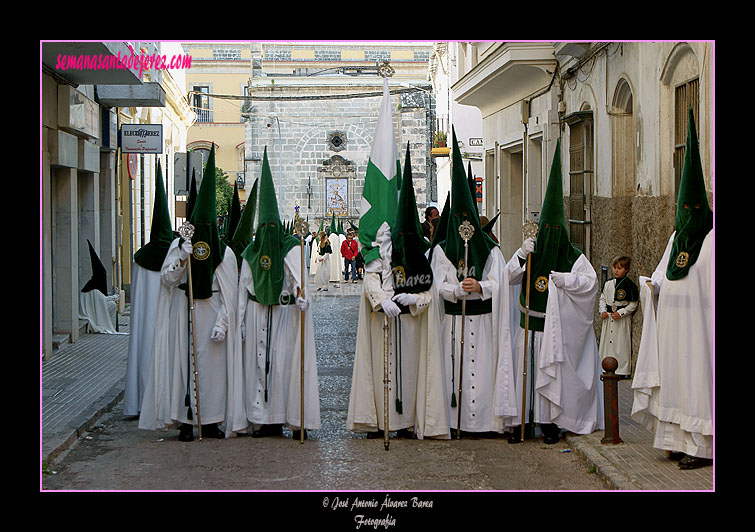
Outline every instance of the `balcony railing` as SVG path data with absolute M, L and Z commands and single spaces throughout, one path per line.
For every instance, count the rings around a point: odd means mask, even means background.
M 213 122 L 213 112 L 208 109 L 204 109 L 196 107 L 192 107 L 197 116 L 197 123 L 209 123 Z

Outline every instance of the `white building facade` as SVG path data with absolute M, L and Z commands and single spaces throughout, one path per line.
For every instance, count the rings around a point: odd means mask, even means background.
M 657 265 L 673 228 L 677 192 L 686 135 L 688 108 L 694 109 L 704 174 L 713 207 L 714 173 L 713 159 L 714 83 L 714 41 L 696 42 L 456 42 L 457 69 L 452 74 L 451 88 L 457 103 L 479 107 L 482 117 L 485 158 L 483 187 L 485 208 L 489 213 L 502 212 L 496 228 L 505 257 L 510 257 L 522 243 L 521 225 L 526 219 L 538 217 L 556 145 L 560 138 L 565 212 L 572 242 L 587 255 L 600 277 L 611 276 L 611 260 L 619 254 L 632 257 L 630 277 L 637 281 L 639 275 L 649 275 Z M 634 319 L 633 332 L 639 334 L 641 319 Z

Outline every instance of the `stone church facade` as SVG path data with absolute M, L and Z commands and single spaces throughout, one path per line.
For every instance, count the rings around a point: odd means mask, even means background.
M 413 179 L 420 214 L 428 203 L 437 201 L 435 167 L 431 153 L 436 105 L 426 82 L 427 52 L 432 46 L 415 48 L 386 46 L 379 49 L 375 46 L 350 47 L 351 55 L 344 53 L 347 47 L 305 45 L 292 43 L 288 48 L 279 43 L 274 48 L 260 45 L 252 53 L 252 72 L 243 109 L 245 124 L 245 188 L 248 193 L 261 174 L 262 157 L 266 150 L 278 198 L 281 217 L 284 222 L 292 220 L 297 206 L 314 231 L 322 223 L 327 228 L 334 213 L 347 229 L 350 222 L 358 227 L 362 189 L 382 97 L 382 79 L 377 72 L 377 65 L 388 61 L 395 73 L 389 80 L 392 115 L 397 146 L 402 166 L 408 144 L 410 150 Z M 313 51 L 308 60 L 303 60 L 306 51 Z M 360 60 L 348 61 L 345 57 L 356 57 Z

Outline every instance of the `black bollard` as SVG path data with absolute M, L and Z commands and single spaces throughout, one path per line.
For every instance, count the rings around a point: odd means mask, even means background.
M 605 427 L 604 438 L 600 439 L 602 444 L 613 444 L 624 443 L 619 436 L 618 390 L 618 383 L 623 377 L 615 374 L 618 364 L 617 360 L 613 357 L 608 356 L 602 361 L 602 367 L 605 373 L 601 374 L 600 378 L 604 385 L 604 405 Z

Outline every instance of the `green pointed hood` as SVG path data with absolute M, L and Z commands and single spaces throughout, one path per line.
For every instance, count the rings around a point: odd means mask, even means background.
M 189 220 L 193 211 L 194 205 L 196 204 L 197 194 L 197 188 L 195 175 L 195 171 L 196 170 L 192 169 L 192 176 L 189 194 L 187 202 L 186 211 L 186 219 Z
M 465 269 L 464 260 L 464 242 L 459 233 L 459 226 L 465 221 L 469 221 L 474 228 L 474 233 L 468 244 L 468 276 L 481 281 L 484 267 L 491 249 L 497 246 L 495 242 L 483 232 L 481 226 L 459 150 L 454 129 L 452 127 L 452 179 L 451 202 L 447 228 L 444 242 L 439 243 L 447 257 L 457 270 L 460 280 Z
M 95 289 L 98 290 L 107 296 L 107 283 L 106 270 L 89 240 L 87 240 L 89 249 L 92 272 L 92 276 L 82 289 L 81 292 L 85 293 Z
M 194 233 L 192 237 L 193 251 L 191 258 L 191 265 L 193 298 L 198 299 L 210 299 L 213 293 L 212 288 L 214 272 L 223 259 L 226 246 L 221 240 L 217 222 L 215 149 L 213 145 L 205 168 L 204 175 L 190 219 L 190 223 L 194 226 Z
M 447 195 L 440 217 L 433 232 L 433 236 L 429 255 L 429 259 L 432 260 L 432 255 L 435 247 L 444 242 L 447 234 L 448 222 L 450 214 L 450 191 Z
M 675 223 L 675 235 L 666 271 L 666 275 L 669 280 L 678 280 L 684 278 L 688 273 L 692 265 L 697 261 L 704 239 L 713 227 L 713 213 L 708 204 L 693 111 L 689 108 L 688 127 L 685 154 L 678 196 Z
M 471 196 L 472 194 L 473 203 L 477 211 L 479 217 L 479 206 L 476 197 L 476 182 L 473 176 L 471 166 L 471 162 L 468 163 L 467 177 L 469 185 Z
M 569 272 L 582 252 L 571 244 L 564 212 L 560 141 L 560 138 L 557 142 L 546 191 L 542 206 L 535 248 L 531 258 L 530 293 L 530 309 L 539 312 L 545 312 L 548 294 L 548 281 L 551 271 L 562 272 Z M 530 330 L 543 331 L 544 319 L 529 317 Z M 522 290 L 520 300 L 522 309 L 525 305 L 526 295 L 526 274 L 522 282 Z M 522 313 L 521 322 L 523 327 L 524 314 Z
M 343 228 L 342 221 L 339 217 L 337 231 L 339 235 L 345 235 L 344 229 Z
M 337 233 L 337 227 L 335 218 L 335 214 L 333 212 L 331 223 L 329 227 L 329 235 Z
M 401 189 L 398 202 L 398 208 L 394 225 L 391 232 L 392 244 L 392 253 L 391 264 L 394 275 L 394 288 L 396 293 L 416 293 L 429 290 L 432 284 L 433 277 L 429 261 L 425 256 L 425 251 L 431 246 L 424 238 L 418 214 L 412 178 L 409 146 L 407 142 L 407 149 Z
M 160 271 L 162 265 L 171 243 L 174 239 L 160 161 L 158 160 L 156 176 L 154 201 L 150 235 L 150 241 L 134 254 L 134 262 L 146 269 L 153 271 Z
M 250 195 L 243 210 L 242 210 L 239 222 L 233 235 L 231 241 L 231 246 L 237 257 L 237 262 L 240 269 L 241 263 L 241 254 L 252 241 L 257 204 L 258 184 L 260 180 L 255 180 L 251 190 Z
M 324 219 L 321 219 L 319 227 L 317 234 L 319 235 L 322 231 L 323 233 L 324 225 Z
M 233 236 L 239 223 L 241 216 L 241 209 L 237 182 L 234 185 L 234 190 L 228 216 L 228 223 L 226 231 L 226 243 L 231 244 Z
M 249 264 L 252 274 L 254 284 L 255 296 L 258 302 L 264 305 L 278 305 L 284 279 L 284 259 L 289 250 L 300 243 L 291 235 L 285 233 L 280 217 L 272 176 L 265 147 L 263 159 L 259 190 L 258 223 L 254 241 L 243 251 L 242 256 Z

